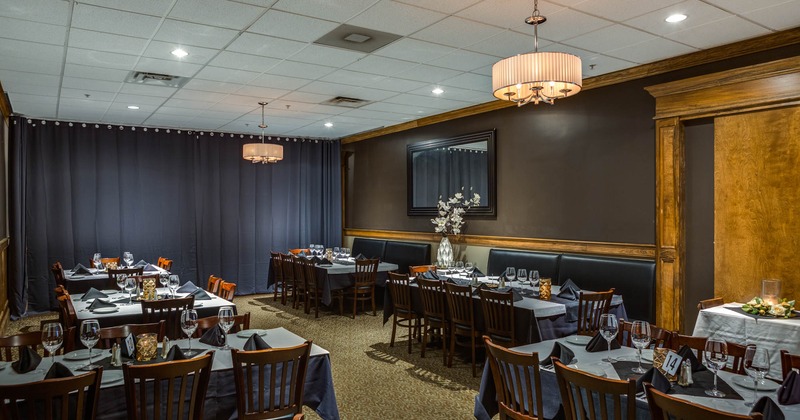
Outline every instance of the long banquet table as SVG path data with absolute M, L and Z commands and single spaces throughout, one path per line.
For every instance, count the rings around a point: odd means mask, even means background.
M 740 310 L 741 303 L 731 303 L 726 305 L 701 310 L 699 314 L 692 334 L 696 336 L 713 336 L 727 341 L 745 345 L 754 344 L 767 348 L 770 353 L 770 377 L 781 378 L 780 350 L 786 350 L 793 354 L 800 354 L 800 317 L 786 319 L 782 318 L 764 317 L 748 314 Z
M 577 332 L 577 301 L 556 297 L 560 290 L 560 286 L 552 286 L 552 296 L 550 301 L 546 301 L 533 297 L 533 287 L 514 283 L 514 288 L 522 292 L 522 300 L 514 302 L 515 314 L 515 332 L 518 343 L 531 343 L 568 336 Z M 610 312 L 615 314 L 620 319 L 628 319 L 621 295 L 613 295 Z M 474 312 L 476 319 L 476 326 L 477 330 L 483 330 L 484 318 L 479 296 L 473 295 Z M 414 281 L 412 285 L 412 305 L 417 315 L 422 316 L 423 310 L 418 286 Z M 384 324 L 390 319 L 393 311 L 393 302 L 388 287 L 384 295 Z M 479 282 L 491 282 L 487 277 L 479 277 Z M 456 279 L 457 282 L 465 280 Z
M 588 353 L 583 346 L 569 344 L 565 338 L 516 347 L 511 349 L 524 353 L 538 353 L 540 361 L 550 354 L 555 342 L 561 342 L 575 352 L 576 363 L 570 366 L 585 371 L 602 371 L 609 379 L 621 379 L 613 365 L 600 361 L 608 355 L 606 351 Z M 717 398 L 702 396 L 692 396 L 678 393 L 672 395 L 692 402 L 723 411 L 741 414 L 748 414 L 751 408 L 744 405 L 746 401 L 752 401 L 754 391 L 733 383 L 733 379 L 742 375 L 720 371 L 719 379 L 726 382 L 743 399 Z M 488 420 L 498 412 L 495 388 L 490 367 L 487 362 L 484 368 L 479 391 L 475 399 L 474 415 L 477 420 Z M 561 399 L 556 376 L 553 370 L 541 369 L 541 380 L 544 418 L 554 418 L 561 405 Z M 611 351 L 612 356 L 630 362 L 636 362 L 636 350 L 627 346 Z M 652 418 L 645 398 L 636 398 L 636 419 L 647 420 Z M 780 406 L 787 418 L 800 418 L 800 404 Z M 767 395 L 777 402 L 776 391 L 758 393 L 759 398 Z M 653 365 L 643 361 L 643 368 L 648 369 Z M 675 390 L 679 390 L 679 386 L 675 385 Z M 623 397 L 621 401 L 625 402 L 627 398 Z
M 115 281 L 109 278 L 107 271 L 101 270 L 94 268 L 87 268 L 91 274 L 85 275 L 75 275 L 72 270 L 64 270 L 67 288 L 71 293 L 84 293 L 93 287 L 97 289 L 103 289 L 115 286 Z M 153 266 L 156 270 L 143 271 L 143 275 L 166 274 L 169 272 L 157 266 Z
M 236 393 L 232 367 L 231 353 L 193 340 L 192 349 L 215 350 L 211 376 L 207 391 L 203 417 L 207 419 L 221 419 L 236 418 Z M 312 345 L 306 378 L 303 399 L 305 405 L 315 410 L 324 420 L 339 420 L 339 415 L 331 371 L 330 355 L 328 351 L 316 345 Z M 101 387 L 97 419 L 127 419 L 125 402 L 124 383 L 118 379 L 121 375 L 121 368 L 104 367 L 104 381 Z M 267 329 L 267 335 L 262 338 L 273 348 L 296 346 L 305 342 L 303 338 L 283 328 Z M 8 367 L 0 371 L 0 385 L 10 385 L 37 381 L 43 379 L 45 373 L 33 371 L 23 374 L 18 374 Z M 64 356 L 56 356 L 56 361 L 60 362 L 76 373 L 76 369 L 86 364 L 86 361 L 72 361 L 64 360 Z M 242 348 L 246 340 L 231 333 L 228 338 L 230 346 L 238 349 Z M 44 357 L 39 368 L 45 372 L 51 367 L 51 358 Z M 106 350 L 104 360 L 96 357 L 92 360 L 96 363 L 106 361 L 111 356 Z M 188 345 L 186 339 L 171 342 L 184 348 Z M 112 375 L 117 375 L 117 381 L 108 383 Z

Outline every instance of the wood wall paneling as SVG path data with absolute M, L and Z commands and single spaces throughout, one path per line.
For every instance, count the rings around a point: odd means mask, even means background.
M 8 161 L 7 160 L 8 152 L 9 118 L 12 112 L 12 108 L 6 96 L 1 82 L 0 84 L 0 153 L 2 153 L 5 164 L 0 174 L 1 192 L 5 195 L 5 199 L 1 201 L 7 206 L 8 201 L 7 176 Z M 3 234 L 4 237 L 0 238 L 0 334 L 4 334 L 7 323 L 9 319 L 10 311 L 8 296 L 8 252 L 9 238 Z M 8 232 L 8 213 L 7 208 L 1 213 L 6 216 L 0 223 L 3 223 L 3 232 Z
M 800 260 L 796 257 L 800 246 L 800 189 L 797 184 L 800 179 L 800 106 L 715 118 L 715 206 L 716 210 L 715 231 L 715 293 L 728 301 L 744 302 L 761 293 L 760 280 L 766 278 L 777 278 L 783 280 L 783 295 L 792 299 L 800 297 Z

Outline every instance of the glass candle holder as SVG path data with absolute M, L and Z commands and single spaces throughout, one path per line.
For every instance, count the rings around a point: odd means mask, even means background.
M 773 305 L 780 301 L 781 291 L 781 279 L 762 279 L 762 290 L 761 297 L 766 304 Z
M 548 278 L 541 278 L 539 285 L 539 299 L 544 300 L 550 300 L 551 296 L 552 280 Z
M 142 294 L 141 298 L 144 300 L 156 300 L 157 298 L 156 282 L 155 278 L 145 278 L 142 282 Z
M 157 334 L 153 333 L 145 333 L 137 336 L 136 347 L 136 361 L 149 361 L 156 358 L 158 341 L 157 340 Z

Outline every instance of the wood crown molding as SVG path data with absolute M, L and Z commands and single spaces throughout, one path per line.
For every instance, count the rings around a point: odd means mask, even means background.
M 600 242 L 535 238 L 506 237 L 479 235 L 459 235 L 458 243 L 467 245 L 518 249 L 553 252 L 562 252 L 608 256 L 618 257 L 655 259 L 655 245 L 608 242 Z M 441 238 L 440 234 L 424 232 L 357 229 L 344 228 L 343 235 L 348 236 L 374 238 L 392 240 L 407 240 L 438 243 Z
M 12 108 L 10 103 L 8 100 L 2 85 L 2 82 L 0 82 L 0 115 L 3 117 L 10 117 L 12 113 Z
M 722 60 L 800 43 L 800 27 L 774 33 L 755 38 L 692 53 L 606 74 L 584 79 L 582 90 L 598 88 L 695 66 L 706 64 Z M 515 106 L 516 104 L 505 101 L 496 100 L 494 101 L 468 107 L 407 122 L 352 135 L 342 139 L 342 144 L 348 144 L 438 123 Z

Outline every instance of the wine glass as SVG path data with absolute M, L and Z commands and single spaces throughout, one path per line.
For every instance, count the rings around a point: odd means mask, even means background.
M 195 309 L 184 309 L 181 314 L 181 328 L 185 335 L 186 334 L 189 340 L 188 351 L 184 353 L 188 358 L 194 355 L 194 352 L 192 350 L 192 336 L 197 328 L 197 323 L 198 315 Z
M 132 267 L 134 258 L 132 253 L 127 251 L 123 253 L 123 260 L 128 268 Z
M 462 275 L 464 271 L 464 262 L 462 261 L 458 261 L 456 262 L 455 263 L 455 268 L 456 272 L 460 275 Z
M 531 270 L 529 273 L 529 280 L 530 284 L 534 287 L 538 287 L 540 279 L 538 270 Z
M 55 362 L 54 358 L 56 350 L 61 347 L 64 339 L 64 333 L 61 324 L 55 322 L 53 323 L 46 323 L 42 329 L 42 345 L 50 353 L 52 363 Z
M 317 253 L 319 257 L 321 257 L 323 256 L 325 252 L 325 248 L 324 245 L 320 244 L 317 244 Z
M 516 269 L 513 267 L 509 267 L 506 269 L 505 276 L 506 280 L 509 282 L 508 286 L 511 287 L 511 282 L 515 281 L 516 275 Z
M 137 288 L 137 283 L 136 279 L 132 276 L 126 278 L 125 289 L 127 292 L 128 290 L 129 297 L 129 301 L 128 305 L 132 305 L 132 298 L 133 290 L 134 292 Z
M 714 397 L 725 397 L 725 393 L 717 389 L 717 384 L 718 370 L 726 365 L 728 356 L 727 349 L 727 345 L 725 341 L 713 338 L 709 338 L 706 342 L 704 350 L 704 357 L 708 366 L 714 371 L 714 378 L 713 389 L 705 391 L 705 394 Z
M 634 373 L 638 373 L 642 374 L 647 371 L 641 366 L 641 361 L 642 349 L 648 346 L 651 340 L 650 324 L 646 321 L 634 321 L 632 325 L 630 334 L 632 342 L 638 351 L 638 366 L 631 369 Z
M 527 270 L 523 268 L 519 268 L 516 273 L 516 277 L 520 282 L 521 285 L 528 277 L 527 273 Z
M 98 341 L 99 340 L 100 328 L 99 323 L 97 319 L 89 319 L 82 321 L 80 329 L 80 339 L 83 345 L 89 349 L 89 361 L 87 365 L 80 368 L 80 370 L 91 370 L 100 367 L 92 363 L 92 350 Z
M 611 356 L 611 342 L 616 336 L 618 332 L 618 321 L 615 314 L 601 314 L 599 321 L 599 328 L 603 338 L 607 341 L 608 349 L 607 358 L 602 360 L 612 364 L 616 362 L 616 359 Z
M 117 274 L 115 279 L 117 285 L 120 289 L 120 294 L 124 294 L 124 290 L 127 282 L 127 276 L 124 274 Z
M 168 285 L 171 292 L 173 298 L 177 297 L 176 296 L 176 291 L 180 286 L 180 280 L 178 275 L 169 275 Z
M 464 267 L 466 272 L 469 277 L 471 277 L 475 269 L 475 265 L 474 262 L 468 261 L 464 263 Z
M 341 249 L 340 247 L 334 247 L 332 252 L 334 253 L 332 254 L 334 259 L 338 259 L 340 255 Z
M 159 276 L 159 283 L 161 284 L 162 288 L 167 288 L 169 283 L 169 274 L 167 273 L 161 273 Z
M 351 255 L 351 249 L 349 248 L 343 248 L 342 255 L 345 258 L 349 258 Z
M 757 399 L 758 385 L 760 381 L 764 379 L 770 368 L 770 364 L 769 353 L 767 349 L 763 347 L 758 347 L 755 345 L 747 345 L 743 361 L 744 369 L 747 374 L 753 378 L 754 384 L 753 401 L 745 403 L 745 405 L 751 407 L 755 405 Z
M 228 345 L 227 338 L 228 331 L 230 330 L 233 325 L 234 321 L 234 317 L 233 308 L 229 306 L 225 306 L 220 308 L 218 314 L 219 325 L 225 333 L 225 344 L 222 350 L 230 350 L 230 346 Z
M 101 253 L 97 252 L 98 253 L 94 253 L 93 258 L 94 268 L 98 269 L 99 270 L 101 269 L 102 261 L 101 257 Z

